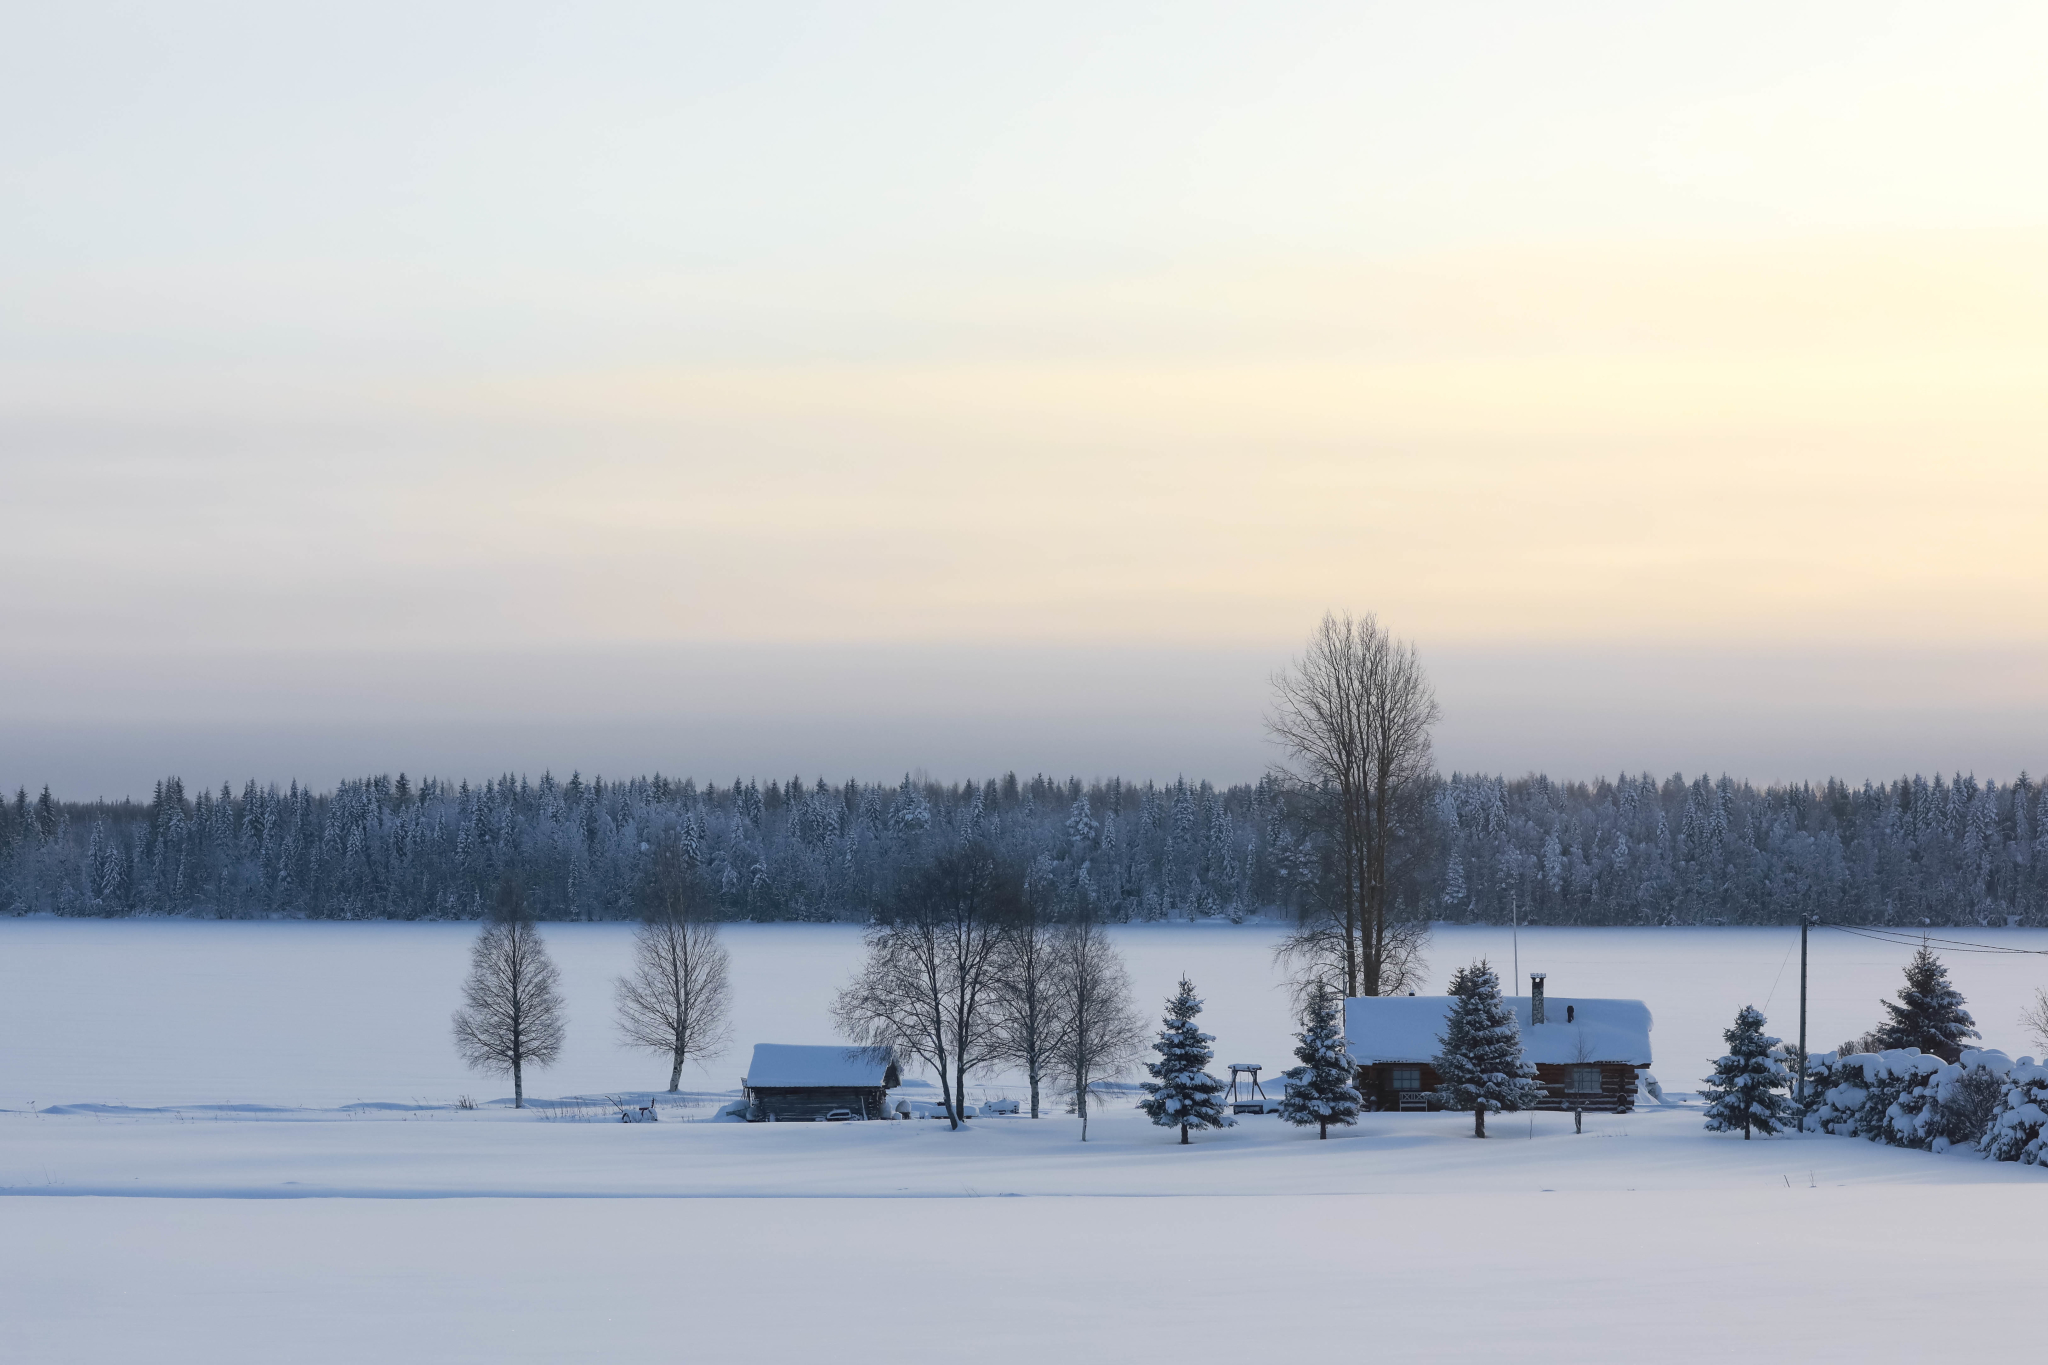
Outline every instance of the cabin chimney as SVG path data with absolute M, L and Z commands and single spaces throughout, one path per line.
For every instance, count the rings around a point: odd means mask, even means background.
M 1530 976 L 1531 988 L 1531 1025 L 1545 1024 L 1545 997 L 1544 993 L 1546 974 L 1541 972 L 1532 972 Z

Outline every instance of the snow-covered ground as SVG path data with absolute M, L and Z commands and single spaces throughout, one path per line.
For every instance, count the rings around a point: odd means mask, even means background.
M 448 1108 L 454 1095 L 501 1093 L 459 1069 L 446 1033 L 471 927 L 14 921 L 0 933 L 0 1358 L 59 1362 L 791 1360 L 897 1361 L 933 1352 L 991 1361 L 1119 1361 L 1200 1352 L 1501 1362 L 1890 1361 L 2032 1355 L 2048 1213 L 2048 1174 L 1953 1153 L 1935 1156 L 1823 1136 L 1754 1141 L 1705 1133 L 1689 1105 L 1590 1118 L 1579 1136 L 1565 1115 L 1496 1118 L 1481 1144 L 1463 1115 L 1374 1115 L 1327 1141 L 1260 1117 L 1182 1148 L 1128 1107 L 1098 1116 L 1084 1147 L 1072 1117 L 983 1119 L 954 1134 L 942 1123 L 746 1125 L 706 1121 L 754 1041 L 829 1042 L 824 1006 L 857 957 L 857 934 L 839 927 L 733 926 L 737 1046 L 654 1125 L 607 1123 L 597 1103 L 530 1110 Z M 1565 995 L 1636 994 L 1655 1011 L 1658 1069 L 1673 1091 L 1691 1090 L 1736 1006 L 1754 1000 L 1789 1032 L 1797 989 L 1796 932 L 1547 930 L 1524 932 L 1520 956 Z M 1221 1059 L 1284 1065 L 1289 1022 L 1265 927 L 1145 926 L 1117 931 L 1149 1007 L 1187 970 L 1206 996 Z M 620 926 L 548 926 L 572 1009 L 570 1054 L 528 1087 L 549 1096 L 644 1089 L 660 1068 L 614 1045 L 606 989 L 627 951 Z M 1869 1026 L 1906 952 L 1823 934 L 1815 938 L 1814 1036 L 1824 1044 Z M 1948 962 L 1992 1043 L 2031 1052 L 2012 1025 L 2048 959 L 1956 957 Z M 1508 965 L 1505 931 L 1443 929 L 1432 952 L 1433 978 L 1483 952 Z M 1982 931 L 1968 936 L 2048 948 L 2048 935 Z
M 1084 1148 L 1073 1119 L 823 1125 L 577 1123 L 501 1111 L 351 1118 L 0 1116 L 0 1179 L 19 1193 L 0 1201 L 0 1292 L 7 1357 L 27 1361 L 602 1361 L 615 1359 L 896 1361 L 930 1352 L 996 1362 L 1145 1360 L 1178 1338 L 1187 1352 L 1501 1362 L 1872 1361 L 2029 1358 L 2035 1338 L 2048 1179 L 2040 1170 L 1813 1137 L 1751 1142 L 1701 1132 L 1696 1110 L 1590 1118 L 1583 1136 L 1561 1115 L 1498 1119 L 1482 1144 L 1461 1115 L 1378 1115 L 1328 1141 L 1257 1118 L 1183 1148 L 1128 1109 L 1104 1115 Z

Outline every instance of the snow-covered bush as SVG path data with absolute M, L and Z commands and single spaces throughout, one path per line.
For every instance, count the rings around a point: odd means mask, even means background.
M 1940 1058 L 1911 1049 L 1898 1049 L 1856 1055 L 1844 1060 L 1852 1070 L 1861 1071 L 1865 1097 L 1856 1114 L 1856 1134 L 1867 1140 L 1901 1146 L 1925 1148 L 1933 1144 L 1932 1119 L 1924 1125 L 1921 1120 L 1926 1106 L 1922 1090 L 1944 1065 Z
M 1952 1145 L 1980 1144 L 2001 1106 L 2012 1063 L 2003 1053 L 1990 1050 L 1965 1050 L 1958 1064 L 1943 1069 L 1936 1078 L 1940 1131 L 1934 1145 L 1939 1150 L 1943 1140 Z
M 1865 1052 L 1848 1060 L 1864 1072 L 1864 1106 L 1855 1113 L 1855 1135 L 1869 1142 L 1887 1142 L 1892 1146 L 1932 1146 L 1938 1131 L 1937 1115 L 1927 1102 L 1927 1089 L 1945 1062 L 1916 1048 L 1893 1048 L 1887 1052 Z
M 1979 1146 L 1990 1159 L 2048 1166 L 2048 1065 L 2036 1065 L 2032 1058 L 2023 1058 L 2007 1070 L 2001 1104 Z
M 1866 1097 L 1859 1085 L 1853 1084 L 1844 1063 L 1847 1059 L 1835 1052 L 1812 1054 L 1807 1061 L 1805 1094 L 1801 1126 L 1805 1131 L 1847 1136 L 1855 1133 L 1855 1115 Z M 1860 1081 L 1860 1071 L 1854 1079 Z
M 1809 1066 L 1807 1103 L 1801 1126 L 1807 1131 L 1853 1136 L 1893 1145 L 1937 1151 L 1978 1142 L 1992 1125 L 2009 1088 L 2008 1075 L 2015 1067 L 2003 1053 L 1990 1050 L 1968 1050 L 1953 1064 L 1911 1048 L 1874 1053 L 1816 1055 Z

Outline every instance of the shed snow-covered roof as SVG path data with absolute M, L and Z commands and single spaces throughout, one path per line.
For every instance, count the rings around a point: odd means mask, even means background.
M 887 1049 L 836 1045 L 804 1045 L 756 1044 L 743 1084 L 750 1088 L 819 1087 L 885 1087 L 891 1083 L 892 1067 Z
M 1645 1067 L 1651 1065 L 1652 1014 L 1641 1000 L 1546 997 L 1546 1024 L 1531 1027 L 1531 999 L 1518 996 L 1507 1001 L 1516 1012 L 1525 1056 L 1531 1063 L 1565 1065 L 1577 1062 L 1610 1062 Z M 1427 1062 L 1438 1053 L 1452 1001 L 1450 996 L 1348 997 L 1345 1006 L 1345 1033 L 1351 1054 L 1358 1063 Z M 1568 1006 L 1575 1021 L 1565 1023 Z

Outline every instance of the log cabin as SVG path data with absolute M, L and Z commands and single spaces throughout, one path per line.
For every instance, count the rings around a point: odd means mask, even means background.
M 1536 1066 L 1538 1083 L 1548 1092 L 1538 1108 L 1630 1112 L 1637 1096 L 1637 1072 L 1651 1067 L 1651 1013 L 1641 1000 L 1546 997 L 1544 973 L 1531 973 L 1531 995 L 1508 999 L 1517 1016 L 1525 1058 Z M 1345 1008 L 1345 1038 L 1358 1069 L 1355 1083 L 1369 1107 L 1384 1110 L 1434 1110 L 1441 1106 L 1434 1092 L 1441 1080 L 1431 1062 L 1440 1050 L 1452 996 L 1348 997 Z
M 860 1120 L 893 1118 L 886 1092 L 900 1084 L 900 1073 L 887 1048 L 756 1044 L 742 1087 L 747 1104 L 746 1121 L 814 1121 L 841 1110 Z

